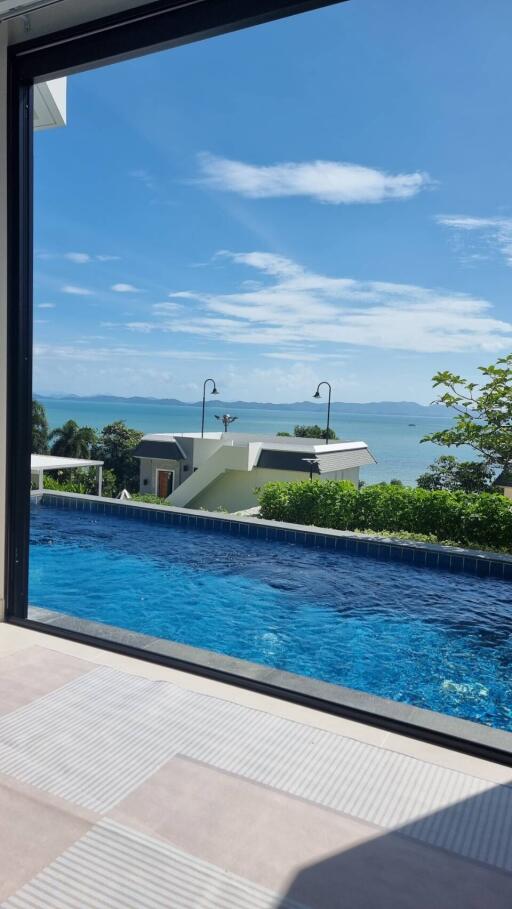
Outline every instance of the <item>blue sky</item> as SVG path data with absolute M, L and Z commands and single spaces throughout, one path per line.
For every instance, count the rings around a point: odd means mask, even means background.
M 68 78 L 68 126 L 35 134 L 35 389 L 47 393 L 146 395 L 198 400 L 204 377 L 214 376 L 224 399 L 290 401 L 310 398 L 319 380 L 330 379 L 336 400 L 432 400 L 431 375 L 444 367 L 473 376 L 478 366 L 512 350 L 512 207 L 510 197 L 510 110 L 512 5 L 506 0 L 467 4 L 467 0 L 353 0 L 336 6 Z

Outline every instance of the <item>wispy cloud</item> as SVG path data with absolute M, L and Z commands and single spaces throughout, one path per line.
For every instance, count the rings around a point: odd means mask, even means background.
M 54 344 L 34 344 L 34 356 L 40 360 L 63 360 L 112 363 L 113 360 L 126 360 L 126 358 L 175 360 L 220 360 L 220 355 L 214 352 L 205 352 L 197 350 L 175 349 L 151 350 L 129 346 L 100 346 L 96 344 L 88 345 L 91 339 L 80 339 L 72 343 Z
M 497 256 L 503 259 L 506 265 L 512 267 L 512 218 L 502 217 L 477 217 L 462 215 L 438 215 L 436 219 L 437 223 L 451 230 L 455 240 L 455 249 L 460 258 L 467 263 L 473 261 L 481 259 L 487 259 Z
M 40 303 L 42 304 L 38 304 L 38 308 L 41 309 L 51 309 L 55 308 L 56 304 L 54 303 Z
M 198 157 L 203 182 L 214 189 L 232 192 L 251 198 L 268 198 L 300 196 L 331 204 L 378 203 L 389 200 L 410 198 L 433 183 L 427 173 L 421 172 L 390 174 L 382 170 L 346 162 L 317 160 L 306 162 L 287 162 L 270 165 L 256 165 L 203 153 Z
M 512 324 L 495 318 L 490 301 L 458 293 L 412 285 L 326 276 L 309 271 L 293 260 L 265 252 L 231 253 L 223 250 L 222 255 L 237 265 L 253 268 L 266 279 L 262 287 L 252 290 L 242 288 L 236 293 L 194 293 L 195 303 L 187 313 L 187 318 L 155 307 L 155 314 L 161 317 L 161 330 L 202 336 L 237 344 L 260 345 L 281 350 L 303 347 L 311 352 L 327 345 L 327 353 L 340 353 L 347 345 L 421 352 L 499 351 L 510 347 L 512 340 Z
M 137 293 L 141 292 L 140 289 L 128 283 L 117 283 L 111 286 L 111 290 L 118 293 Z
M 66 260 L 78 265 L 87 264 L 95 261 L 100 262 L 118 261 L 121 257 L 120 256 L 105 254 L 95 254 L 84 252 L 78 252 L 72 251 L 61 253 L 42 251 L 36 252 L 36 258 L 43 261 L 58 260 Z
M 88 253 L 80 252 L 68 252 L 64 254 L 64 258 L 76 264 L 83 264 L 91 262 L 91 257 Z
M 129 171 L 129 176 L 143 184 L 148 190 L 153 191 L 156 186 L 156 182 L 152 174 L 148 170 L 143 168 L 140 168 Z
M 138 321 L 131 322 L 127 322 L 125 327 L 134 332 L 143 333 L 147 334 L 153 331 L 156 327 L 154 323 Z
M 81 296 L 93 296 L 94 292 L 89 289 L 80 286 L 72 285 L 66 285 L 61 288 L 62 292 L 67 294 Z

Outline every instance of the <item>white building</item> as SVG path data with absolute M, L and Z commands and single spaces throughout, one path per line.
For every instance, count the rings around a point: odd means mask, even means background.
M 202 436 L 198 433 L 151 434 L 144 436 L 134 452 L 134 456 L 140 459 L 140 492 L 166 498 L 171 504 L 182 507 L 201 508 L 213 510 L 221 508 L 231 512 L 249 508 L 257 504 L 256 489 L 272 481 L 299 481 L 313 477 L 323 479 L 343 479 L 359 485 L 359 468 L 376 462 L 364 441 L 338 441 L 327 444 L 321 439 L 315 439 L 231 433 L 211 432 Z

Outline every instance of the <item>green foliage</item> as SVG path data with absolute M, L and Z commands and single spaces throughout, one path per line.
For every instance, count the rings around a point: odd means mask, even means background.
M 278 437 L 291 437 L 291 433 L 283 431 L 279 432 L 277 434 Z
M 53 430 L 49 435 L 49 440 L 54 440 L 51 449 L 51 454 L 57 456 L 75 458 L 82 458 L 86 459 L 91 457 L 91 451 L 96 441 L 96 432 L 90 427 L 81 427 L 73 420 L 69 420 L 61 427 Z
M 133 493 L 131 495 L 131 499 L 136 502 L 140 502 L 148 504 L 161 505 L 165 505 L 170 506 L 166 499 L 150 494 L 139 494 Z
M 112 471 L 116 478 L 116 489 L 118 493 L 125 488 L 130 492 L 137 489 L 139 485 L 139 461 L 133 457 L 133 451 L 141 440 L 143 435 L 141 431 L 127 427 L 125 421 L 120 420 L 107 425 L 101 432 L 94 448 L 94 457 L 99 460 L 103 460 L 105 468 Z
M 48 454 L 49 432 L 49 428 L 45 409 L 44 405 L 36 400 L 32 400 L 32 453 L 39 454 Z
M 91 495 L 97 495 L 98 487 L 98 480 L 96 468 L 89 468 L 91 469 L 63 470 L 56 471 L 51 474 L 44 473 L 44 488 L 50 490 L 69 492 Z M 116 478 L 112 471 L 108 470 L 103 470 L 102 496 L 107 497 L 115 497 L 116 493 Z
M 445 389 L 436 401 L 455 411 L 456 415 L 453 427 L 426 435 L 421 441 L 430 441 L 443 446 L 453 446 L 468 445 L 478 452 L 487 464 L 505 470 L 512 466 L 512 354 L 498 359 L 496 364 L 478 368 L 486 381 L 479 385 L 447 370 L 438 372 L 433 378 L 434 388 L 441 386 Z
M 417 486 L 427 490 L 443 490 L 471 492 L 492 492 L 494 472 L 489 465 L 481 461 L 460 461 L 451 455 L 445 455 L 437 459 L 417 480 Z
M 322 429 L 318 424 L 309 426 L 303 425 L 296 425 L 294 429 L 294 436 L 299 437 L 325 439 L 327 435 L 327 429 Z M 335 441 L 337 438 L 336 434 L 332 428 L 329 428 L 328 434 L 328 438 Z
M 87 480 L 64 480 L 45 474 L 44 479 L 44 489 L 48 490 L 81 494 L 95 494 L 91 490 Z
M 403 487 L 389 484 L 368 486 L 358 489 L 347 481 L 329 481 L 315 480 L 296 483 L 270 483 L 259 491 L 260 514 L 262 518 L 343 530 L 364 530 L 368 532 L 405 532 L 415 534 L 433 535 L 440 540 L 450 540 L 464 546 L 469 545 L 512 551 L 512 502 L 502 496 L 485 493 L 476 494 L 443 490 L 429 491 L 421 488 Z

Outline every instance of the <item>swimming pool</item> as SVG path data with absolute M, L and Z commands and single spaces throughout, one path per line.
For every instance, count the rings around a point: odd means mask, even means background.
M 36 505 L 31 512 L 30 601 L 32 605 L 198 647 L 512 731 L 512 587 L 508 581 L 457 574 L 281 542 L 242 538 L 218 533 Z

